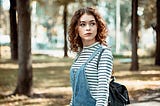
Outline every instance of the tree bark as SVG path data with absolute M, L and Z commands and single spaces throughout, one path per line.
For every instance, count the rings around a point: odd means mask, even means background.
M 160 0 L 157 0 L 156 4 L 157 12 L 157 22 L 155 30 L 156 28 L 156 50 L 155 61 L 155 65 L 159 65 L 160 67 Z
M 138 17 L 137 13 L 138 5 L 138 0 L 132 0 L 132 15 L 131 19 L 132 23 L 131 32 L 131 36 L 132 40 L 131 38 L 132 46 L 132 59 L 131 66 L 130 70 L 135 71 L 137 71 L 139 69 L 138 58 L 137 50 L 138 46 L 137 48 L 138 38 Z
M 64 4 L 64 10 L 63 14 L 64 28 L 64 57 L 68 57 L 67 50 L 68 52 L 67 41 L 67 4 Z
M 19 34 L 18 42 L 19 40 L 18 47 L 18 51 L 19 55 L 18 59 L 19 65 L 18 75 L 17 86 L 15 90 L 14 94 L 20 94 L 30 96 L 32 95 L 32 68 L 31 51 L 31 28 L 30 11 L 30 1 L 28 0 L 17 0 L 17 4 L 18 18 L 18 36 Z
M 11 51 L 11 59 L 14 60 L 18 60 L 18 39 L 17 28 L 16 13 L 16 0 L 10 0 L 10 12 L 9 10 L 10 14 L 10 37 L 11 41 L 10 43 Z
M 0 0 L 0 12 L 1 13 L 2 13 L 2 1 Z M 1 43 L 0 45 L 0 59 L 1 57 Z M 2 20 L 1 17 L 1 15 L 0 13 L 0 19 L 1 20 Z M 0 22 L 0 28 L 2 26 Z

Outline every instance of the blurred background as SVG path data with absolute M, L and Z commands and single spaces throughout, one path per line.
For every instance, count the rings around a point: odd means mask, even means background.
M 108 41 L 108 45 L 112 47 L 113 53 L 118 55 L 123 54 L 130 56 L 131 54 L 131 23 L 132 5 L 132 1 L 130 0 L 74 0 L 70 0 L 66 1 L 60 0 L 33 0 L 30 1 L 31 13 L 31 28 L 32 50 L 33 53 L 37 52 L 41 52 L 43 50 L 47 51 L 58 50 L 63 50 L 64 44 L 64 25 L 63 18 L 66 18 L 67 20 L 66 24 L 68 25 L 70 23 L 70 19 L 74 12 L 74 11 L 83 6 L 91 6 L 97 8 L 100 13 L 105 20 L 108 26 L 109 32 Z M 139 56 L 154 56 L 155 47 L 156 41 L 156 35 L 155 30 L 151 26 L 156 24 L 156 0 L 139 0 L 139 4 L 137 12 L 139 18 L 138 43 L 138 50 Z M 5 45 L 10 44 L 10 21 L 9 17 L 10 1 L 8 0 L 1 0 L 1 20 L 0 35 L 1 39 L 0 41 L 1 45 Z M 64 17 L 64 5 L 68 6 L 65 11 L 67 11 L 67 16 Z
M 57 106 L 67 106 L 69 103 L 71 95 L 71 90 L 69 80 L 69 69 L 72 63 L 75 54 L 70 51 L 68 40 L 68 35 L 67 33 L 70 20 L 75 11 L 81 7 L 91 6 L 97 9 L 105 20 L 109 31 L 106 41 L 111 48 L 114 58 L 114 74 L 117 80 L 127 86 L 132 103 L 153 101 L 160 102 L 159 98 L 160 94 L 160 44 L 160 12 L 157 11 L 160 9 L 160 0 L 0 0 L 0 73 L 1 71 L 0 80 L 0 105 L 35 105 L 39 106 L 40 104 L 46 106 L 50 105 Z

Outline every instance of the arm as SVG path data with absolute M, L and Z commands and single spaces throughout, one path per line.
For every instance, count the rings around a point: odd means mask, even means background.
M 109 90 L 109 83 L 112 71 L 113 63 L 113 57 L 111 51 L 107 49 L 105 49 L 102 54 L 99 61 L 98 68 L 98 94 L 99 94 L 96 102 L 96 106 L 107 106 L 108 102 Z

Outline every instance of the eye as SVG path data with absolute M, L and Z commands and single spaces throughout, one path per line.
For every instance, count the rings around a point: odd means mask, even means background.
M 90 26 L 94 26 L 96 23 L 92 22 L 94 23 L 90 23 Z
M 87 24 L 84 23 L 81 23 L 80 26 L 83 27 Z

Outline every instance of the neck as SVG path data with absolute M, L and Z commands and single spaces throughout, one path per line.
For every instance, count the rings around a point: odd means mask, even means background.
M 84 41 L 83 44 L 84 48 L 85 47 L 89 46 L 95 43 L 97 41 L 88 42 L 90 41 Z

